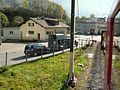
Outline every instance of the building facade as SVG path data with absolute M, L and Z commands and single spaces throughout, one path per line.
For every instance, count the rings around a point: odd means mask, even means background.
M 31 18 L 30 20 L 21 25 L 20 29 L 21 33 L 21 39 L 24 40 L 32 40 L 47 41 L 48 39 L 48 35 L 51 34 L 58 34 L 58 33 L 66 35 L 67 31 L 69 27 L 70 26 L 68 26 L 65 24 L 61 22 L 56 19 L 44 18 Z
M 106 23 L 105 18 L 95 18 L 91 17 L 93 18 L 87 18 L 84 20 L 80 20 L 78 21 L 77 19 L 75 29 L 76 33 L 81 34 L 87 35 L 92 33 L 90 32 L 93 32 L 95 34 L 101 33 L 101 29 L 104 29 L 102 28 L 106 29 Z
M 4 40 L 20 40 L 21 39 L 20 35 L 21 37 L 20 31 L 20 27 L 3 27 L 3 34 Z

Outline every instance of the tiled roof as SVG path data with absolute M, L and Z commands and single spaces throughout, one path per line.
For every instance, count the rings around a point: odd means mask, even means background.
M 60 27 L 64 27 L 68 28 L 69 26 L 61 22 L 56 19 L 44 18 L 33 18 L 29 19 L 31 20 L 42 26 L 46 28 L 51 28 Z

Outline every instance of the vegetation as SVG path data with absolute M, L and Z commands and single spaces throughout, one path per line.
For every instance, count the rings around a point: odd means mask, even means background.
M 0 70 L 0 89 L 16 89 L 14 90 L 23 89 L 30 89 L 47 90 L 60 90 L 62 88 L 64 80 L 66 80 L 68 75 L 69 65 L 69 52 L 66 52 L 66 53 L 53 57 L 43 59 L 32 62 L 30 62 L 14 66 L 10 67 L 5 67 L 1 69 Z M 83 72 L 85 67 L 88 65 L 87 57 L 83 55 L 77 57 L 75 61 L 75 75 L 78 76 Z M 82 67 L 78 66 L 78 63 L 81 63 L 85 65 L 86 66 Z M 75 52 L 78 53 L 78 51 Z
M 9 21 L 10 25 L 15 25 L 17 24 L 12 21 L 14 21 L 13 19 L 18 16 L 22 17 L 23 19 L 23 21 L 25 21 L 29 19 L 31 17 L 43 17 L 56 18 L 61 20 L 62 21 L 67 22 L 65 23 L 69 24 L 69 17 L 67 15 L 65 10 L 60 5 L 49 0 L 20 0 L 22 1 L 18 0 L 6 0 L 4 1 L 2 0 L 0 1 L 1 5 L 0 3 L 0 8 L 2 8 L 1 11 L 3 13 L 6 15 Z M 14 24 L 11 24 L 12 23 Z
M 120 70 L 120 57 L 117 57 L 115 61 L 114 66 L 116 69 Z
M 112 76 L 115 86 L 115 90 L 120 90 L 120 55 L 119 57 L 120 53 L 114 62 L 113 69 L 114 69 L 113 72 L 113 76 Z
M 85 20 L 85 23 L 88 18 L 95 18 L 95 15 L 94 14 L 90 14 L 90 16 L 88 17 L 84 16 L 80 17 L 78 15 L 76 18 L 76 22 L 83 21 L 84 22 Z
M 15 16 L 13 19 L 13 23 L 16 25 L 20 25 L 23 21 L 24 23 L 23 17 L 19 16 Z
M 4 13 L 0 12 L 0 17 L 2 21 L 1 24 L 5 26 L 9 23 L 9 21 L 7 17 Z

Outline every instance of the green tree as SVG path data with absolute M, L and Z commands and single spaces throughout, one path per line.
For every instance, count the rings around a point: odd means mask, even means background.
M 29 8 L 29 6 L 30 0 L 23 0 L 23 7 L 27 9 Z
M 69 20 L 69 18 L 67 14 L 66 13 L 66 12 L 62 6 L 56 3 L 52 2 L 49 0 L 23 0 L 19 1 L 19 3 L 18 0 L 9 0 L 9 1 L 13 6 L 6 8 L 1 12 L 3 13 L 7 16 L 10 22 L 13 22 L 14 17 L 17 16 L 22 16 L 24 20 L 25 21 L 29 19 L 31 17 L 43 17 L 41 16 L 46 17 L 60 19 L 61 21 L 65 21 L 66 23 L 70 23 Z M 21 4 L 17 6 L 18 3 Z M 6 4 L 8 3 L 6 2 L 5 2 Z M 16 8 L 13 8 L 14 7 Z
M 10 3 L 10 7 L 15 9 L 16 8 L 20 5 L 18 4 L 17 0 L 9 0 L 8 2 L 8 6 Z
M 81 21 L 81 19 L 78 15 L 75 19 L 76 19 L 76 23 L 77 22 Z
M 6 26 L 9 22 L 9 21 L 7 17 L 4 13 L 0 12 L 1 22 L 2 26 Z
M 18 25 L 24 22 L 23 17 L 19 16 L 15 16 L 13 19 L 13 21 L 14 25 Z
M 88 19 L 84 16 L 82 16 L 81 18 L 81 22 L 82 20 L 83 22 L 87 20 Z
M 93 18 L 96 16 L 94 14 L 90 14 L 90 17 Z

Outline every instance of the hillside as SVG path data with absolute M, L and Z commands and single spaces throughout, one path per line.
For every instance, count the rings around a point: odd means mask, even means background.
M 49 0 L 0 0 L 0 9 L 2 13 L 4 13 L 7 17 L 9 21 L 9 23 L 14 23 L 14 21 L 13 21 L 15 17 L 20 16 L 22 18 L 23 18 L 24 21 L 28 20 L 31 17 L 43 17 L 56 18 L 66 23 L 69 23 L 69 18 L 66 13 L 66 12 L 63 7 L 56 3 L 52 2 Z
M 7 8 L 14 8 L 17 7 L 15 8 L 20 7 L 22 6 L 22 0 L 0 0 L 0 8 L 4 8 L 2 7 Z

